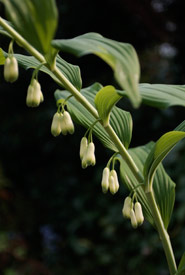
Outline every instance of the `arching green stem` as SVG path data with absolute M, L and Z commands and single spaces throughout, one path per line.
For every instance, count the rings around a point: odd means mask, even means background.
M 89 102 L 74 86 L 63 74 L 55 65 L 52 70 L 53 74 L 55 75 L 65 88 L 67 90 L 88 110 L 95 118 L 95 119 L 99 119 L 99 116 L 97 111 Z M 23 46 L 25 50 L 26 50 L 39 61 L 44 64 L 47 68 L 51 70 L 49 64 L 47 64 L 45 59 L 43 55 L 41 54 L 33 47 L 17 32 L 9 25 L 6 22 L 1 16 L 0 19 L 0 25 L 11 35 L 13 39 Z M 141 182 L 143 181 L 143 177 L 140 174 L 139 170 L 131 157 L 127 151 L 110 125 L 108 125 L 105 129 L 110 136 L 121 155 L 125 160 L 138 181 Z
M 150 190 L 147 190 L 146 194 L 149 204 L 151 208 L 152 213 L 159 236 L 163 246 L 168 264 L 169 270 L 170 270 L 170 274 L 173 275 L 176 273 L 177 269 L 174 255 L 171 243 L 167 230 L 165 229 L 163 221 L 157 205 L 155 200 L 154 193 L 152 188 L 152 186 Z

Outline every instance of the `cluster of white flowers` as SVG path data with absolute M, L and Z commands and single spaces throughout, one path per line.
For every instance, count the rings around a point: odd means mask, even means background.
M 92 141 L 88 143 L 88 141 L 86 137 L 84 137 L 81 139 L 80 148 L 80 158 L 82 162 L 82 168 L 84 168 L 84 169 L 89 166 L 94 166 L 96 164 L 95 151 L 95 147 L 93 142 Z
M 107 193 L 108 190 L 110 190 L 111 194 L 115 194 L 118 191 L 119 187 L 119 183 L 116 171 L 113 168 L 110 172 L 110 169 L 107 167 L 105 167 L 102 174 L 102 179 L 101 184 L 103 193 Z
M 26 103 L 28 107 L 36 107 L 40 105 L 40 103 L 44 101 L 43 93 L 42 93 L 40 84 L 39 83 L 37 79 L 33 79 L 30 84 L 27 91 Z
M 64 103 L 59 105 L 58 111 L 54 114 L 51 126 L 51 131 L 52 135 L 56 137 L 62 133 L 63 135 L 72 134 L 74 133 L 74 125 L 69 112 L 64 109 L 65 105 Z M 132 199 L 129 195 L 125 200 L 122 211 L 123 216 L 131 220 L 131 224 L 133 228 L 136 228 L 143 223 L 144 219 L 141 205 L 137 200 L 134 204 L 134 195 Z M 92 127 L 88 128 L 89 136 L 88 140 L 85 135 L 81 140 L 80 147 L 80 157 L 82 164 L 82 168 L 85 168 L 89 166 L 94 166 L 96 162 L 95 153 L 95 147 L 92 141 Z M 109 164 L 103 169 L 101 185 L 103 193 L 107 193 L 108 189 L 113 196 L 118 190 L 119 188 L 119 183 L 116 171 L 114 169 L 114 164 L 112 170 L 109 169 Z M 40 84 L 37 79 L 33 76 L 30 84 L 27 91 L 26 104 L 30 107 L 37 107 L 44 99 Z M 5 80 L 9 82 L 13 82 L 17 80 L 19 73 L 18 67 L 18 63 L 16 59 L 13 55 L 6 58 L 4 66 L 4 76 Z M 109 163 L 113 160 L 113 164 L 114 162 L 114 155 L 109 161 Z
M 67 135 L 67 133 L 72 134 L 74 133 L 74 125 L 70 115 L 69 112 L 65 111 L 63 113 L 61 112 L 57 112 L 54 114 L 51 126 L 51 131 L 52 135 L 56 137 L 56 136 L 60 135 L 61 132 L 63 135 Z
M 7 82 L 11 82 L 11 83 L 15 82 L 18 78 L 19 74 L 18 63 L 15 57 L 13 56 L 9 56 L 11 57 L 7 57 L 5 61 L 4 68 L 4 77 Z
M 137 228 L 139 226 L 143 224 L 144 218 L 142 210 L 142 206 L 141 205 L 138 201 L 134 204 L 132 198 L 129 196 L 125 199 L 122 211 L 123 216 L 131 220 L 131 224 L 133 228 Z
M 44 99 L 43 94 L 41 90 L 41 87 L 38 81 L 34 78 L 35 79 L 32 79 L 27 91 L 26 103 L 28 107 L 37 107 Z M 18 63 L 16 58 L 11 54 L 6 58 L 4 66 L 4 77 L 7 82 L 14 82 L 18 79 L 19 73 Z

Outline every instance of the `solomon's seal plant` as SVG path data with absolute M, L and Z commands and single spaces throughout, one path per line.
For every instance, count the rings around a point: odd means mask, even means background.
M 130 190 L 131 195 L 126 198 L 122 210 L 123 216 L 129 218 L 132 226 L 136 228 L 143 223 L 144 218 L 154 226 L 158 233 L 163 246 L 169 268 L 170 274 L 185 274 L 185 255 L 181 259 L 178 269 L 168 233 L 168 227 L 173 209 L 175 197 L 175 184 L 165 171 L 162 165 L 162 161 L 178 142 L 185 137 L 185 120 L 173 130 L 173 129 L 161 136 L 158 140 L 136 148 L 129 148 L 132 135 L 132 118 L 130 113 L 117 107 L 115 103 L 126 97 L 130 100 L 133 107 L 138 108 L 142 103 L 159 108 L 167 108 L 174 105 L 185 106 L 185 89 L 184 85 L 139 84 L 140 74 L 140 67 L 137 54 L 132 45 L 108 39 L 97 33 L 89 33 L 70 39 L 54 39 L 58 21 L 58 15 L 55 0 L 1 0 L 5 7 L 8 21 L 0 16 L 0 33 L 10 39 L 10 49 L 0 49 L 0 64 L 4 66 L 4 76 L 6 81 L 14 82 L 18 77 L 18 65 L 26 69 L 36 69 L 28 89 L 26 104 L 32 107 L 37 106 L 44 100 L 37 77 L 38 70 L 49 75 L 59 86 L 54 95 L 58 108 L 54 115 L 51 127 L 51 133 L 57 137 L 61 132 L 65 135 L 74 133 L 74 126 L 72 120 L 88 129 L 88 137 L 84 136 L 81 141 L 80 148 L 80 156 L 83 168 L 96 164 L 95 153 L 95 147 L 91 135 L 96 135 L 103 145 L 115 153 L 113 158 L 103 171 L 101 186 L 104 194 L 109 190 L 113 195 L 118 191 L 119 185 L 113 162 L 116 161 L 120 163 L 119 169 L 121 182 Z M 60 57 L 59 52 L 68 52 L 78 57 L 88 54 L 94 54 L 103 60 L 112 68 L 115 79 L 120 88 L 119 90 L 110 85 L 104 87 L 99 83 L 95 83 L 88 87 L 83 87 L 79 67 L 68 63 Z M 17 54 L 13 52 L 12 41 L 22 46 L 29 55 Z M 112 161 L 112 169 L 109 167 Z

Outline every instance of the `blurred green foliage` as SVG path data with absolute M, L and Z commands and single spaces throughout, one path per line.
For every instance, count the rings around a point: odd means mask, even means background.
M 3 79 L 2 68 L 0 68 L 0 203 L 0 274 L 5 275 L 57 275 L 61 274 L 70 275 L 102 274 L 117 275 L 168 274 L 167 266 L 158 236 L 154 229 L 146 222 L 137 230 L 132 229 L 130 223 L 122 218 L 121 211 L 124 199 L 128 192 L 122 185 L 120 192 L 116 196 L 102 194 L 100 184 L 102 171 L 111 153 L 105 149 L 95 138 L 97 163 L 95 167 L 85 170 L 81 168 L 79 156 L 79 146 L 80 140 L 85 131 L 78 125 L 74 136 L 52 138 L 50 131 L 51 120 L 56 108 L 53 93 L 57 87 L 53 81 L 40 73 L 39 78 L 46 101 L 37 109 L 28 109 L 25 104 L 26 92 L 31 76 L 31 71 L 21 71 L 19 80 L 14 84 L 7 84 Z M 182 51 L 184 27 L 183 12 L 185 4 L 178 0 L 170 1 L 142 1 L 142 6 L 136 1 L 100 1 L 71 1 L 57 1 L 60 14 L 60 24 L 58 30 L 57 37 L 68 38 L 91 31 L 96 31 L 107 37 L 120 41 L 132 43 L 135 47 L 139 55 L 142 69 L 142 78 L 140 82 L 184 84 L 185 66 L 184 52 Z M 144 144 L 151 139 L 155 140 L 166 131 L 174 129 L 184 118 L 184 109 L 180 107 L 174 107 L 164 111 L 143 106 L 138 110 L 133 110 L 128 101 L 122 101 L 120 106 L 132 112 L 134 123 L 132 146 Z M 165 167 L 177 185 L 176 189 L 177 193 L 174 213 L 169 231 L 178 262 L 185 249 L 185 225 L 184 221 L 185 211 L 184 199 L 185 195 L 185 174 L 184 170 L 185 156 L 184 141 L 165 160 Z M 83 87 L 98 81 L 104 84 L 115 84 L 111 71 L 98 57 L 90 56 L 77 59 L 66 54 L 61 57 L 74 64 L 78 64 L 82 71 Z M 9 41 L 1 36 L 1 45 L 6 51 Z M 15 50 L 23 51 L 17 47 Z

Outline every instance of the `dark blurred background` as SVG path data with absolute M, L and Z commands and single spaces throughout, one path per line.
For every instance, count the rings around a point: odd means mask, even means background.
M 102 194 L 100 184 L 102 171 L 112 153 L 106 149 L 95 138 L 97 163 L 95 167 L 82 170 L 79 158 L 79 142 L 86 130 L 76 125 L 75 135 L 66 137 L 60 136 L 56 138 L 51 136 L 50 129 L 52 117 L 56 110 L 56 105 L 53 94 L 57 86 L 53 81 L 43 74 L 38 74 L 45 100 L 39 108 L 33 109 L 28 108 L 25 103 L 26 92 L 31 78 L 31 70 L 25 71 L 21 69 L 19 80 L 14 84 L 9 84 L 4 81 L 1 66 L 0 71 L 0 275 L 86 275 L 97 274 L 118 275 L 169 274 L 163 251 L 157 234 L 148 222 L 135 231 L 128 221 L 122 218 L 121 211 L 124 199 L 128 192 L 122 185 L 120 192 L 114 196 Z M 132 43 L 138 53 L 141 65 L 141 82 L 156 83 L 185 84 L 185 21 L 184 16 L 185 4 L 184 0 L 117 0 L 87 1 L 57 0 L 60 18 L 56 38 L 70 38 L 88 32 L 98 32 L 107 37 L 119 41 Z M 144 144 L 151 140 L 157 140 L 162 134 L 175 128 L 184 118 L 184 109 L 180 107 L 174 107 L 167 110 L 160 110 L 143 106 L 137 110 L 133 110 L 129 102 L 124 100 L 121 106 L 132 113 L 134 124 L 132 147 Z M 185 173 L 184 169 L 185 157 L 185 143 L 181 142 L 164 163 L 165 167 L 177 185 L 176 189 L 177 193 L 174 213 L 169 230 L 177 261 L 185 250 L 185 225 L 184 221 L 185 213 Z M 116 85 L 111 69 L 102 61 L 94 56 L 86 56 L 80 59 L 75 58 L 66 54 L 61 54 L 67 61 L 80 66 L 82 75 L 83 88 L 97 81 L 105 85 L 110 84 Z M 7 51 L 9 40 L 1 35 L 0 40 L 0 47 Z M 4 7 L 0 5 L 0 13 L 4 14 Z M 15 46 L 15 51 L 20 52 L 19 48 Z

